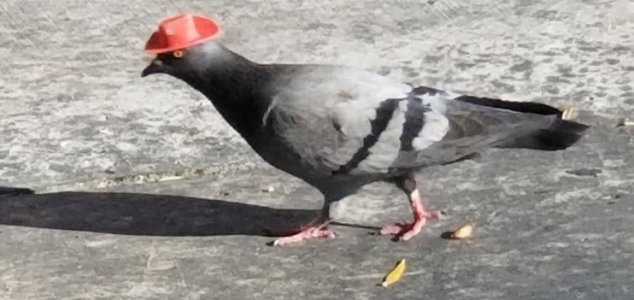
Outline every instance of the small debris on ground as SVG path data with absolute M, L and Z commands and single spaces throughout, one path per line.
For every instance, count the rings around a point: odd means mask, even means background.
M 184 178 L 183 176 L 164 176 L 158 179 L 160 180 L 157 181 L 162 182 L 169 181 L 180 180 Z
M 562 114 L 561 119 L 566 120 L 571 120 L 575 119 L 578 115 L 578 114 L 577 110 L 573 107 L 569 107 L 565 109 L 564 110 Z
M 633 126 L 634 126 L 634 120 L 629 120 L 624 118 L 620 118 L 616 126 L 618 127 Z
M 261 190 L 262 192 L 273 193 L 275 190 L 276 189 L 272 186 L 267 186 L 269 187 L 263 188 Z
M 596 177 L 603 172 L 602 171 L 601 169 L 582 168 L 577 169 L 569 170 L 564 171 L 568 174 L 578 176 L 583 176 Z

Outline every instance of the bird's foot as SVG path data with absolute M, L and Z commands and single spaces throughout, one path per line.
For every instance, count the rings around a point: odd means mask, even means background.
M 335 238 L 335 233 L 328 225 L 328 221 L 323 223 L 309 226 L 302 229 L 298 232 L 285 237 L 281 237 L 273 241 L 271 245 L 275 246 L 279 246 L 297 243 L 307 239 L 318 238 Z
M 408 223 L 402 223 L 390 224 L 383 227 L 380 231 L 380 235 L 394 235 L 398 239 L 406 241 L 419 234 L 422 228 L 426 223 L 427 219 L 435 219 L 439 218 L 444 214 L 440 211 L 435 210 L 433 211 L 425 211 L 423 210 L 416 213 L 414 222 Z

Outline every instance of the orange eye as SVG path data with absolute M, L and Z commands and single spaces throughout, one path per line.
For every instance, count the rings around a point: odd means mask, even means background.
M 180 50 L 175 50 L 177 51 L 173 51 L 173 53 L 172 53 L 174 57 L 179 58 L 183 57 L 184 53 L 184 51 Z

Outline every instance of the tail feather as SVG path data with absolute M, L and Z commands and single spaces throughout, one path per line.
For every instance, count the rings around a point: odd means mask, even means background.
M 540 150 L 563 150 L 573 145 L 582 137 L 585 130 L 589 128 L 589 126 L 571 121 L 563 120 L 558 118 L 553 121 L 551 126 L 545 129 L 541 129 L 528 134 L 505 141 L 496 147 L 501 148 L 522 148 Z
M 534 102 L 528 102 L 508 101 L 496 99 L 489 98 L 485 98 L 469 96 L 461 96 L 454 99 L 455 100 L 469 103 L 479 105 L 492 107 L 501 109 L 505 109 L 519 112 L 546 115 L 556 115 L 560 118 L 563 113 L 563 111 L 551 106 L 545 104 Z
M 562 119 L 563 111 L 551 106 L 545 104 L 532 102 L 521 102 L 509 101 L 487 98 L 482 98 L 467 96 L 461 96 L 454 100 L 480 105 L 526 113 L 545 115 L 553 116 L 553 120 L 547 128 L 540 129 L 518 137 L 514 137 L 503 142 L 497 145 L 498 148 L 521 148 L 541 150 L 562 150 L 567 148 L 576 143 L 590 126 L 576 122 Z

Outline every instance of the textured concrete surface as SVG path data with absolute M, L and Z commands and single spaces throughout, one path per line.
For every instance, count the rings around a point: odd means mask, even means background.
M 625 0 L 591 1 L 399 1 L 189 1 L 150 2 L 8 1 L 0 3 L 0 68 L 0 201 L 0 299 L 242 299 L 246 298 L 371 299 L 631 299 L 632 290 L 634 183 L 634 127 L 616 127 L 620 118 L 631 118 L 634 110 L 634 2 Z M 260 62 L 300 62 L 349 64 L 364 67 L 406 81 L 485 96 L 541 101 L 559 106 L 575 105 L 582 121 L 594 125 L 584 140 L 567 152 L 490 151 L 477 160 L 428 169 L 420 174 L 432 206 L 449 212 L 449 218 L 431 223 L 421 238 L 407 243 L 395 243 L 386 238 L 369 235 L 373 227 L 409 216 L 405 199 L 389 185 L 373 184 L 335 208 L 338 221 L 356 226 L 338 226 L 339 239 L 286 248 L 267 247 L 266 230 L 295 225 L 321 206 L 317 193 L 299 181 L 264 164 L 236 135 L 203 97 L 181 83 L 164 76 L 138 78 L 148 60 L 140 50 L 159 20 L 180 10 L 199 11 L 217 17 L 225 26 L 225 44 L 246 56 Z M 386 290 L 375 285 L 395 261 L 408 258 L 409 274 L 398 284 Z M 459 242 L 440 239 L 441 233 L 468 220 L 477 223 L 475 238 Z M 35 194 L 13 187 L 31 188 Z M 274 192 L 262 192 L 273 185 Z

